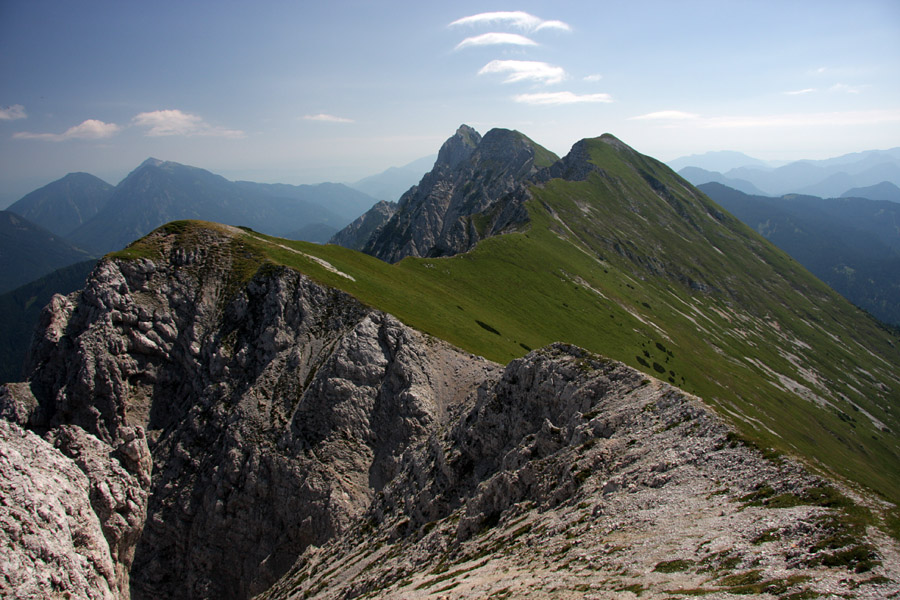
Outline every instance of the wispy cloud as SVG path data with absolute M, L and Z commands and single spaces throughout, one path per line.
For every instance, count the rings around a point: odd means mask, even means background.
M 692 120 L 700 118 L 699 115 L 682 111 L 674 110 L 665 110 L 645 114 L 629 118 L 632 120 Z
M 520 34 L 504 33 L 499 33 L 493 32 L 471 37 L 465 39 L 456 46 L 453 50 L 459 50 L 463 48 L 475 46 L 502 45 L 536 46 L 536 42 Z
M 0 108 L 0 120 L 10 120 L 23 119 L 27 117 L 27 114 L 25 113 L 24 106 L 17 104 L 16 105 L 8 106 Z
M 836 83 L 830 87 L 828 91 L 834 93 L 840 93 L 859 94 L 865 86 L 852 86 L 841 83 Z
M 816 88 L 807 88 L 803 89 L 783 92 L 786 95 L 803 95 L 815 92 L 817 91 Z
M 522 81 L 534 81 L 546 84 L 559 83 L 567 77 L 564 69 L 544 62 L 534 61 L 504 60 L 493 60 L 484 66 L 477 74 L 481 75 L 485 74 L 504 73 L 508 75 L 503 83 L 510 83 Z
M 571 27 L 562 21 L 554 20 L 545 20 L 525 12 L 519 11 L 497 11 L 481 13 L 465 17 L 452 22 L 448 25 L 453 26 L 465 25 L 469 26 L 498 23 L 504 23 L 525 31 L 536 31 L 544 29 L 554 29 L 566 31 L 570 31 Z
M 244 137 L 244 132 L 210 125 L 197 115 L 186 113 L 176 109 L 167 109 L 140 113 L 132 119 L 132 123 L 137 126 L 149 128 L 145 135 L 152 137 L 175 136 L 202 136 L 236 138 Z
M 515 102 L 536 105 L 564 105 L 582 103 L 610 103 L 614 101 L 609 94 L 604 93 L 586 94 L 577 94 L 567 91 L 560 92 L 522 94 L 513 97 Z
M 18 132 L 13 134 L 13 138 L 18 139 L 27 139 L 60 142 L 73 139 L 102 139 L 110 137 L 118 133 L 121 129 L 118 125 L 111 123 L 105 123 L 99 120 L 89 119 L 76 126 L 70 128 L 62 134 L 44 133 Z
M 869 110 L 865 111 L 856 111 L 801 113 L 770 115 L 704 116 L 678 111 L 663 111 L 632 117 L 631 120 L 657 120 L 669 127 L 680 125 L 707 128 L 721 128 L 744 129 L 748 128 L 791 127 L 847 126 L 866 125 L 877 125 L 900 122 L 900 110 Z
M 305 120 L 325 122 L 336 123 L 353 123 L 354 120 L 347 118 L 332 115 L 324 113 L 320 113 L 313 115 L 306 115 L 302 118 Z
M 603 76 L 600 74 L 593 74 L 583 77 L 584 82 L 598 82 L 602 80 Z

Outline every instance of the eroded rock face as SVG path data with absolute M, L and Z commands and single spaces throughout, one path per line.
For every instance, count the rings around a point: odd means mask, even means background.
M 419 184 L 402 196 L 392 217 L 371 235 L 363 251 L 388 262 L 396 262 L 407 256 L 428 257 L 448 256 L 467 251 L 484 238 L 514 229 L 528 221 L 528 215 L 523 203 L 530 197 L 525 183 L 540 170 L 535 164 L 536 145 L 518 132 L 502 129 L 492 129 L 482 138 L 473 128 L 463 125 L 441 148 L 433 169 L 425 175 Z
M 41 334 L 30 355 L 30 385 L 10 388 L 18 400 L 4 412 L 45 431 L 60 449 L 73 453 L 91 444 L 71 432 L 82 431 L 110 447 L 117 461 L 149 485 L 150 497 L 143 531 L 138 541 L 115 518 L 121 504 L 133 500 L 112 487 L 98 501 L 98 512 L 115 556 L 134 561 L 130 576 L 134 598 L 169 597 L 243 598 L 262 591 L 286 571 L 309 544 L 321 545 L 347 527 L 396 473 L 401 452 L 442 425 L 496 366 L 409 329 L 391 316 L 371 310 L 344 293 L 323 287 L 291 269 L 266 268 L 246 283 L 233 280 L 233 261 L 242 257 L 241 231 L 197 229 L 198 242 L 187 248 L 175 242 L 176 235 L 160 232 L 157 242 L 163 259 L 102 260 L 82 293 L 54 299 L 43 318 Z M 86 473 L 97 471 L 94 464 L 81 462 Z
M 761 597 L 826 596 L 842 588 L 860 598 L 881 598 L 900 591 L 900 585 L 888 574 L 900 565 L 895 544 L 876 544 L 877 531 L 851 533 L 829 500 L 829 485 L 787 459 L 771 460 L 735 438 L 730 428 L 694 397 L 628 367 L 558 343 L 510 363 L 499 378 L 487 380 L 479 390 L 477 401 L 452 424 L 411 448 L 403 456 L 399 473 L 355 526 L 323 547 L 307 550 L 294 568 L 262 597 L 268 600 L 305 597 L 334 599 L 370 595 L 380 598 L 540 598 L 623 597 L 626 592 L 650 598 L 667 598 L 684 592 L 722 598 L 749 594 Z M 868 563 L 839 560 L 852 554 L 878 560 Z M 839 536 L 848 547 L 828 547 Z

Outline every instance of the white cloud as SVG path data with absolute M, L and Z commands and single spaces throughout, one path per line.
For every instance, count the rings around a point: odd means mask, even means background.
M 602 80 L 603 78 L 604 77 L 600 74 L 593 74 L 586 76 L 582 79 L 586 82 L 598 82 Z
M 612 97 L 607 93 L 584 94 L 580 95 L 567 91 L 562 92 L 522 94 L 513 97 L 516 102 L 537 105 L 563 105 L 581 103 L 609 103 L 613 102 Z
M 478 73 L 480 75 L 498 73 L 504 73 L 508 74 L 503 83 L 510 83 L 522 81 L 535 81 L 547 84 L 559 83 L 565 79 L 566 74 L 563 68 L 543 62 L 535 61 L 501 60 L 493 60 L 483 67 Z
M 571 27 L 567 23 L 557 20 L 553 20 L 549 21 L 544 21 L 539 25 L 537 26 L 536 30 L 547 29 L 557 29 L 567 31 L 571 31 Z
M 664 110 L 650 113 L 629 118 L 631 120 L 691 120 L 700 118 L 699 115 L 675 110 Z
M 99 120 L 89 119 L 76 126 L 70 128 L 63 134 L 19 132 L 12 135 L 17 139 L 29 139 L 60 142 L 72 139 L 102 139 L 110 137 L 119 132 L 121 128 L 117 125 L 112 123 L 105 123 Z
M 23 119 L 27 117 L 23 106 L 18 104 L 1 108 L 0 109 L 0 120 L 10 120 Z
M 456 50 L 472 46 L 499 45 L 506 44 L 510 45 L 531 46 L 537 46 L 536 42 L 522 35 L 509 33 L 486 33 L 481 35 L 466 38 L 455 47 Z
M 783 93 L 786 95 L 804 95 L 818 91 L 814 88 L 806 88 L 804 89 L 797 90 L 791 91 L 787 91 Z
M 567 24 L 557 20 L 547 21 L 525 12 L 519 11 L 498 11 L 481 13 L 462 18 L 452 22 L 449 26 L 465 25 L 469 26 L 482 24 L 505 23 L 525 31 L 535 31 L 543 29 L 554 29 L 570 31 L 571 27 Z
M 351 119 L 332 115 L 323 113 L 312 115 L 305 115 L 302 119 L 307 120 L 324 122 L 341 123 L 351 123 L 355 122 Z
M 174 109 L 145 112 L 141 113 L 132 118 L 132 123 L 138 126 L 150 128 L 145 135 L 152 137 L 157 137 L 178 135 L 185 136 L 204 136 L 238 138 L 244 137 L 244 132 L 237 130 L 231 130 L 219 127 L 215 127 L 205 122 L 201 117 Z

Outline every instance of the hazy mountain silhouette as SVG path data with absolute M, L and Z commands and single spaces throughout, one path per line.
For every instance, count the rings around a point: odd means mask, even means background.
M 113 186 L 90 174 L 78 172 L 69 174 L 28 194 L 13 204 L 7 209 L 58 235 L 67 236 L 79 226 L 89 220 L 99 212 L 109 199 Z

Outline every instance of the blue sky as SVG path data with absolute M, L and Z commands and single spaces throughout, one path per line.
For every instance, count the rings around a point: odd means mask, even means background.
M 88 171 L 114 184 L 149 156 L 199 166 L 233 179 L 293 183 L 354 180 L 434 153 L 462 122 L 484 132 L 495 126 L 517 129 L 562 156 L 579 139 L 610 132 L 643 153 L 665 160 L 710 150 L 738 150 L 762 159 L 826 158 L 854 151 L 900 146 L 900 3 L 895 0 L 787 1 L 515 2 L 257 1 L 173 2 L 0 0 L 0 206 L 71 171 Z

